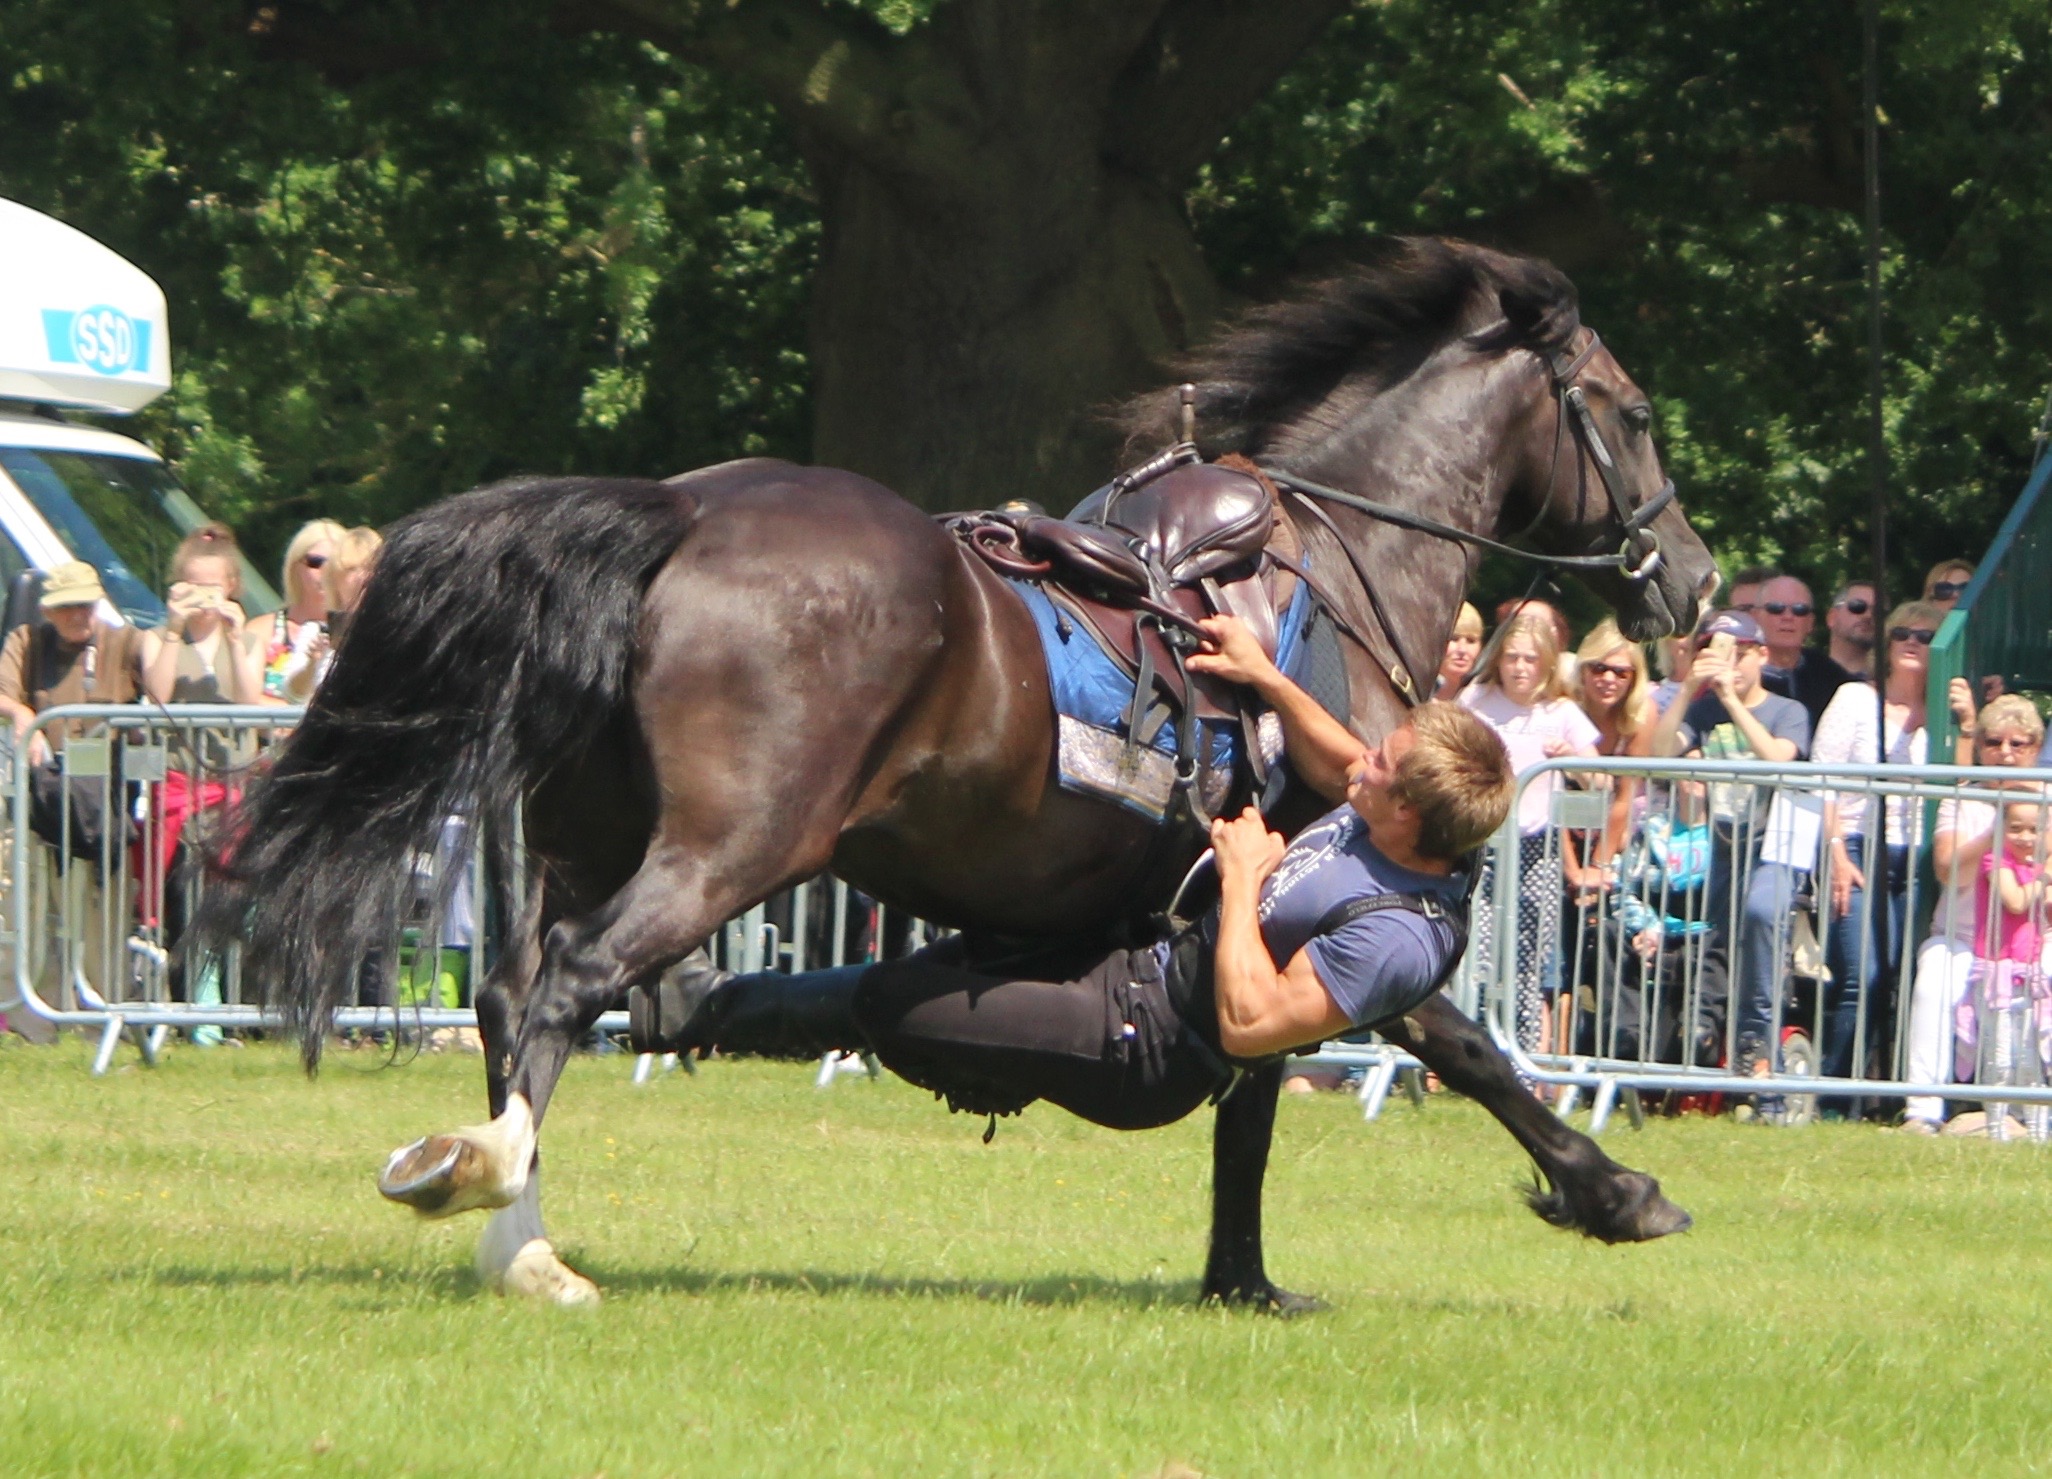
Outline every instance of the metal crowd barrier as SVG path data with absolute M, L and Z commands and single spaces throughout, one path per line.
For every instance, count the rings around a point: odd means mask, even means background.
M 199 906 L 206 878 L 183 845 L 212 836 L 247 777 L 281 742 L 304 711 L 283 707 L 79 705 L 43 712 L 20 743 L 0 724 L 0 780 L 10 798 L 0 905 L 0 1011 L 100 1033 L 93 1072 L 105 1073 L 125 1035 L 153 1063 L 174 1030 L 195 1033 L 276 1029 L 278 1022 L 244 980 L 235 951 L 215 970 L 181 960 L 177 937 Z M 837 879 L 821 878 L 797 886 L 727 922 L 707 944 L 717 962 L 735 971 L 839 965 L 921 947 L 938 933 L 930 926 L 868 900 Z M 375 977 L 381 1001 L 340 1009 L 337 1030 L 364 1033 L 423 1032 L 477 1025 L 471 1007 L 404 1003 L 402 995 L 435 994 L 444 945 L 417 941 Z M 454 828 L 460 851 L 416 859 L 415 870 L 427 892 L 439 868 L 468 868 L 474 897 L 482 898 L 483 840 L 476 828 Z M 470 982 L 482 980 L 499 948 L 488 909 L 479 908 L 471 932 Z M 627 1032 L 627 1013 L 609 1011 L 596 1025 L 606 1039 Z M 637 1064 L 636 1080 L 646 1079 L 657 1065 L 646 1058 Z M 423 951 L 433 961 L 423 982 L 418 971 Z
M 1926 950 L 1935 904 L 1956 884 L 1969 896 L 1980 871 L 1936 879 L 1928 863 L 1938 816 L 1975 803 L 1993 809 L 1996 841 L 2009 809 L 2043 806 L 2052 794 L 2052 769 L 1561 758 L 1521 773 L 1517 789 L 1553 788 L 1543 837 L 1519 839 L 1513 819 L 1492 843 L 1485 887 L 1494 924 L 1479 927 L 1452 993 L 1463 1008 L 1480 1014 L 1527 1078 L 1559 1089 L 1562 1114 L 1590 1093 L 1595 1129 L 1620 1104 L 1638 1119 L 1639 1091 L 1730 1098 L 1773 1120 L 1799 1124 L 1819 1111 L 1907 1100 L 1988 1105 L 1992 1135 L 2013 1133 L 2006 1105 L 2022 1111 L 2024 1133 L 2043 1140 L 2052 1117 L 2052 951 L 2022 963 L 2001 988 L 1960 949 Z M 1883 871 L 1870 854 L 1858 906 L 1833 943 L 1832 855 L 1819 826 L 1827 800 L 1867 798 L 1871 826 L 1893 800 L 1910 828 L 1901 943 L 1885 958 L 1876 927 Z M 1570 864 L 1603 872 L 1577 899 L 1560 878 Z M 1751 1000 L 1764 1031 L 1741 1032 L 1742 1005 Z M 1537 869 L 1541 885 L 1523 897 L 1520 870 Z M 1835 1050 L 1849 1070 L 1827 1075 L 1824 1063 Z M 1545 1006 L 1535 1025 L 1529 1002 L 1536 985 Z M 1521 1032 L 1516 998 L 1522 983 L 1529 1004 Z M 1519 936 L 1537 969 L 1519 969 Z M 1650 940 L 1642 927 L 1649 914 L 1661 927 Z

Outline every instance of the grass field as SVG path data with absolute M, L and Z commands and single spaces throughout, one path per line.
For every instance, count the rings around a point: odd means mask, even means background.
M 1345 1097 L 1285 1100 L 1269 1197 L 1270 1272 L 1333 1303 L 1329 1313 L 1293 1323 L 1192 1305 L 1204 1234 L 1209 1115 L 1159 1133 L 1116 1137 L 1042 1107 L 1000 1125 L 995 1142 L 902 1083 L 849 1081 L 821 1094 L 801 1068 L 724 1063 L 635 1090 L 620 1058 L 574 1062 L 548 1122 L 548 1205 L 559 1246 L 607 1289 L 607 1305 L 587 1315 L 522 1308 L 481 1293 L 467 1269 L 478 1221 L 425 1224 L 378 1201 L 371 1178 L 391 1145 L 477 1116 L 482 1092 L 476 1059 L 426 1058 L 392 1069 L 343 1053 L 311 1084 L 279 1049 L 175 1051 L 162 1066 L 89 1079 L 84 1045 L 35 1050 L 7 1040 L 0 1055 L 0 1475 L 693 1474 L 1142 1475 L 1509 1474 L 2004 1474 L 2052 1468 L 2052 1263 L 2045 1255 L 2052 1163 L 2032 1147 L 1908 1139 L 1850 1126 L 1779 1132 L 1692 1120 L 1610 1131 L 1611 1150 L 1656 1172 L 1699 1220 L 1696 1232 L 1644 1248 L 1606 1249 L 1544 1227 L 1516 1205 L 1514 1148 L 1473 1106 L 1440 1098 L 1365 1127 Z

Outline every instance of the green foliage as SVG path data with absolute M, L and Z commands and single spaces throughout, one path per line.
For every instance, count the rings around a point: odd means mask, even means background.
M 494 7 L 411 39 L 447 53 L 428 82 L 409 69 L 342 86 L 301 65 L 266 60 L 224 7 L 181 29 L 154 7 L 81 8 L 52 0 L 14 18 L 0 75 L 0 190 L 96 234 L 156 275 L 170 296 L 177 386 L 138 427 L 171 457 L 204 503 L 239 521 L 260 548 L 275 551 L 305 517 L 383 522 L 432 498 L 517 471 L 666 474 L 733 455 L 804 451 L 806 404 L 802 314 L 819 225 L 800 168 L 766 109 L 725 82 L 626 40 L 548 35 L 531 13 Z
M 1242 287 L 1265 292 L 1289 272 L 1347 255 L 1373 232 L 1443 231 L 1533 247 L 1572 270 L 1592 321 L 1659 406 L 1663 452 L 1695 519 L 1729 567 L 1778 558 L 1824 586 L 1867 568 L 1866 364 L 1858 125 L 1859 21 L 1857 6 L 1741 0 L 1674 6 L 1480 0 L 1455 11 L 1419 0 L 1358 5 L 1220 150 L 1192 196 L 1200 232 L 1215 261 Z M 1979 555 L 2022 483 L 2052 361 L 2052 11 L 2018 0 L 1886 5 L 1882 39 L 1884 279 L 1888 302 L 1886 402 L 1894 588 L 1908 588 L 1940 554 Z
M 171 295 L 178 389 L 140 422 L 210 503 L 271 549 L 306 515 L 382 520 L 438 495 L 517 470 L 662 474 L 736 454 L 807 452 L 807 283 L 822 240 L 821 211 L 785 124 L 731 77 L 684 65 L 639 41 L 563 28 L 541 0 L 474 8 L 407 0 L 287 11 L 347 18 L 336 39 L 280 43 L 264 10 L 205 0 L 173 7 L 20 0 L 0 36 L 0 191 L 73 221 L 152 270 Z M 1866 562 L 1858 7 L 1848 0 L 1721 0 L 1649 7 L 1617 0 L 1360 0 L 1225 140 L 1189 191 L 1192 221 L 1221 279 L 1247 297 L 1346 257 L 1379 231 L 1455 231 L 1551 254 L 1576 276 L 1592 320 L 1658 403 L 1666 459 L 1727 565 L 1782 558 L 1826 586 Z M 1899 585 L 1941 553 L 1978 554 L 2022 479 L 2047 381 L 2052 308 L 2052 16 L 2038 0 L 1890 0 L 1882 36 L 1891 518 Z M 897 36 L 925 26 L 941 0 L 843 0 Z
M 476 1058 L 428 1058 L 393 1068 L 338 1052 L 311 1084 L 281 1047 L 170 1051 L 163 1067 L 89 1078 L 87 1040 L 51 1050 L 0 1042 L 8 1153 L 0 1161 L 0 1449 L 8 1476 L 251 1475 L 1160 1475 L 1935 1475 L 2036 1472 L 2052 1430 L 2042 1391 L 2044 1164 L 2031 1145 L 1909 1139 L 1854 1125 L 1776 1132 L 1693 1118 L 1609 1131 L 1607 1149 L 1654 1172 L 1699 1219 L 1695 1231 L 1650 1246 L 1609 1248 L 1543 1226 L 1516 1204 L 1517 1150 L 1476 1108 L 1443 1095 L 1365 1126 L 1346 1095 L 1293 1096 L 1281 1105 L 1267 1221 L 1270 1270 L 1334 1308 L 1290 1323 L 1194 1306 L 1209 1178 L 1208 1114 L 1143 1135 L 1102 1131 L 1038 1105 L 980 1144 L 981 1126 L 894 1079 L 814 1091 L 809 1067 L 718 1062 L 635 1089 L 624 1058 L 573 1058 L 547 1119 L 546 1202 L 558 1246 L 603 1283 L 607 1304 L 575 1316 L 523 1308 L 482 1295 L 468 1268 L 480 1218 L 425 1223 L 378 1200 L 371 1181 L 388 1147 L 478 1117 L 483 1083 Z

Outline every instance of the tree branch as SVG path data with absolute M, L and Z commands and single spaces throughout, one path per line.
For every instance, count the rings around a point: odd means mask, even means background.
M 819 143 L 901 170 L 924 148 L 951 147 L 960 141 L 942 138 L 966 112 L 966 99 L 950 99 L 951 79 L 920 66 L 918 42 L 892 34 L 859 10 L 807 0 L 741 0 L 732 4 L 677 0 L 563 0 L 556 8 L 556 25 L 565 30 L 600 30 L 642 38 L 682 59 L 726 71 L 751 83 L 800 131 Z
M 1238 0 L 1172 0 L 1117 83 L 1105 134 L 1107 155 L 1129 169 L 1177 186 L 1209 155 L 1231 123 L 1267 91 L 1347 7 L 1348 0 L 1267 0 L 1254 6 Z

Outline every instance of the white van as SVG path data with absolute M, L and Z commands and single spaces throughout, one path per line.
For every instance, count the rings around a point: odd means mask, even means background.
M 29 615 L 26 574 L 80 558 L 99 569 L 109 599 L 101 615 L 149 626 L 162 621 L 170 555 L 183 536 L 207 517 L 154 452 L 131 438 L 71 418 L 79 412 L 128 415 L 154 400 L 169 387 L 169 350 L 165 298 L 155 281 L 117 254 L 67 225 L 13 202 L 0 199 L 0 589 L 8 592 L 8 624 Z M 244 563 L 244 607 L 254 616 L 281 605 L 272 587 Z

